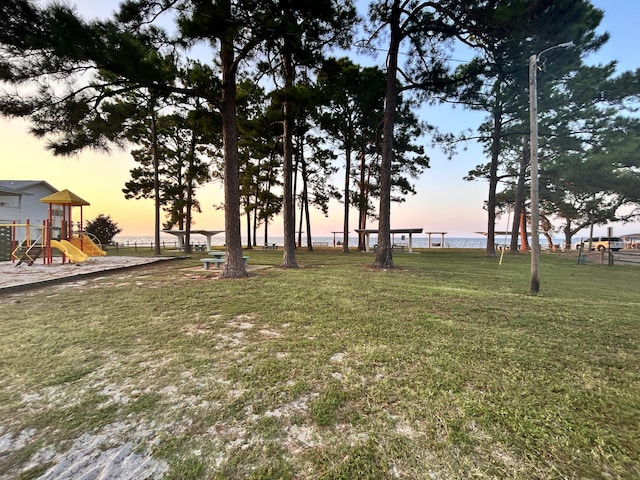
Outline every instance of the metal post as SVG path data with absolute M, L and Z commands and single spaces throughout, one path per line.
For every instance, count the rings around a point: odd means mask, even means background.
M 614 264 L 614 260 L 613 253 L 611 249 L 611 239 L 613 236 L 613 229 L 612 227 L 608 227 L 608 240 L 609 238 L 607 252 L 608 250 L 608 266 L 613 266 Z
M 531 258 L 531 294 L 538 294 L 540 286 L 539 271 L 539 258 L 540 254 L 539 241 L 539 192 L 538 179 L 539 175 L 538 156 L 538 134 L 537 111 L 537 55 L 530 55 L 529 62 L 530 119 L 530 168 L 531 226 L 532 247 Z
M 531 294 L 538 294 L 540 286 L 539 269 L 540 252 L 539 237 L 539 176 L 538 153 L 537 92 L 537 63 L 540 56 L 544 53 L 557 48 L 566 48 L 575 46 L 573 42 L 566 42 L 548 48 L 535 55 L 531 55 L 529 59 L 530 127 L 530 158 L 531 180 L 531 233 L 532 237 L 531 268 Z

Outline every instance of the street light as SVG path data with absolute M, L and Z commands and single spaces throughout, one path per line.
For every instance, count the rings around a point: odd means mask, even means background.
M 556 45 L 543 50 L 540 53 L 531 55 L 529 59 L 530 126 L 530 159 L 531 181 L 530 187 L 531 205 L 531 220 L 532 224 L 531 229 L 532 242 L 531 263 L 531 293 L 535 294 L 539 292 L 539 259 L 540 255 L 539 234 L 539 194 L 538 177 L 539 173 L 538 162 L 538 134 L 537 111 L 537 65 L 539 57 L 543 54 L 551 50 L 558 48 L 565 48 L 574 47 L 573 41 Z

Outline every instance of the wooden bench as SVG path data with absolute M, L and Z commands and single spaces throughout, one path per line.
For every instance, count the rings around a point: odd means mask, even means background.
M 203 264 L 204 270 L 208 270 L 211 263 L 213 262 L 214 268 L 219 268 L 226 262 L 226 258 L 223 254 L 222 256 L 218 256 L 211 258 L 204 258 L 200 260 Z M 243 263 L 246 268 L 248 260 L 250 257 L 248 256 L 243 256 Z
M 317 241 L 318 242 L 313 242 L 312 246 L 323 246 L 327 247 L 329 246 L 329 242 Z

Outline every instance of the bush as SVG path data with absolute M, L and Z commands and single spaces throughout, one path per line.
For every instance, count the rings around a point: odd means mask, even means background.
M 110 216 L 101 214 L 92 221 L 87 221 L 85 229 L 86 232 L 95 236 L 104 245 L 109 244 L 116 235 L 122 231 L 115 222 L 112 221 Z

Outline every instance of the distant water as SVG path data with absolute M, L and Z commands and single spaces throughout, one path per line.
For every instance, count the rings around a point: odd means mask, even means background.
M 487 239 L 479 234 L 477 237 L 449 237 L 445 236 L 443 248 L 485 249 Z M 121 245 L 151 246 L 155 240 L 153 236 L 119 236 L 113 239 Z M 427 235 L 414 235 L 412 239 L 412 246 L 416 248 L 441 248 L 441 235 L 431 235 L 431 247 Z M 177 238 L 172 235 L 161 234 L 160 241 L 165 247 L 177 246 Z M 334 247 L 334 236 L 312 236 L 312 242 L 324 243 Z M 212 246 L 223 246 L 225 242 L 223 233 L 210 238 Z M 191 239 L 191 244 L 206 245 L 205 237 L 196 233 Z M 274 243 L 279 246 L 283 246 L 283 237 L 279 236 L 269 237 L 269 243 Z M 395 244 L 408 244 L 408 235 L 403 238 L 397 234 L 394 238 Z M 358 237 L 349 237 L 349 247 L 358 247 Z M 496 237 L 496 244 L 501 245 L 505 243 L 504 237 Z M 377 243 L 377 237 L 372 235 L 370 241 L 371 247 Z M 546 239 L 541 237 L 540 242 L 543 247 L 547 246 Z M 260 247 L 264 242 L 264 238 L 260 238 L 256 243 Z M 306 246 L 307 238 L 303 236 L 301 245 Z M 335 236 L 336 243 L 341 242 L 343 238 Z M 562 240 L 555 240 L 554 243 L 561 244 Z M 246 237 L 243 237 L 243 244 L 246 244 Z

